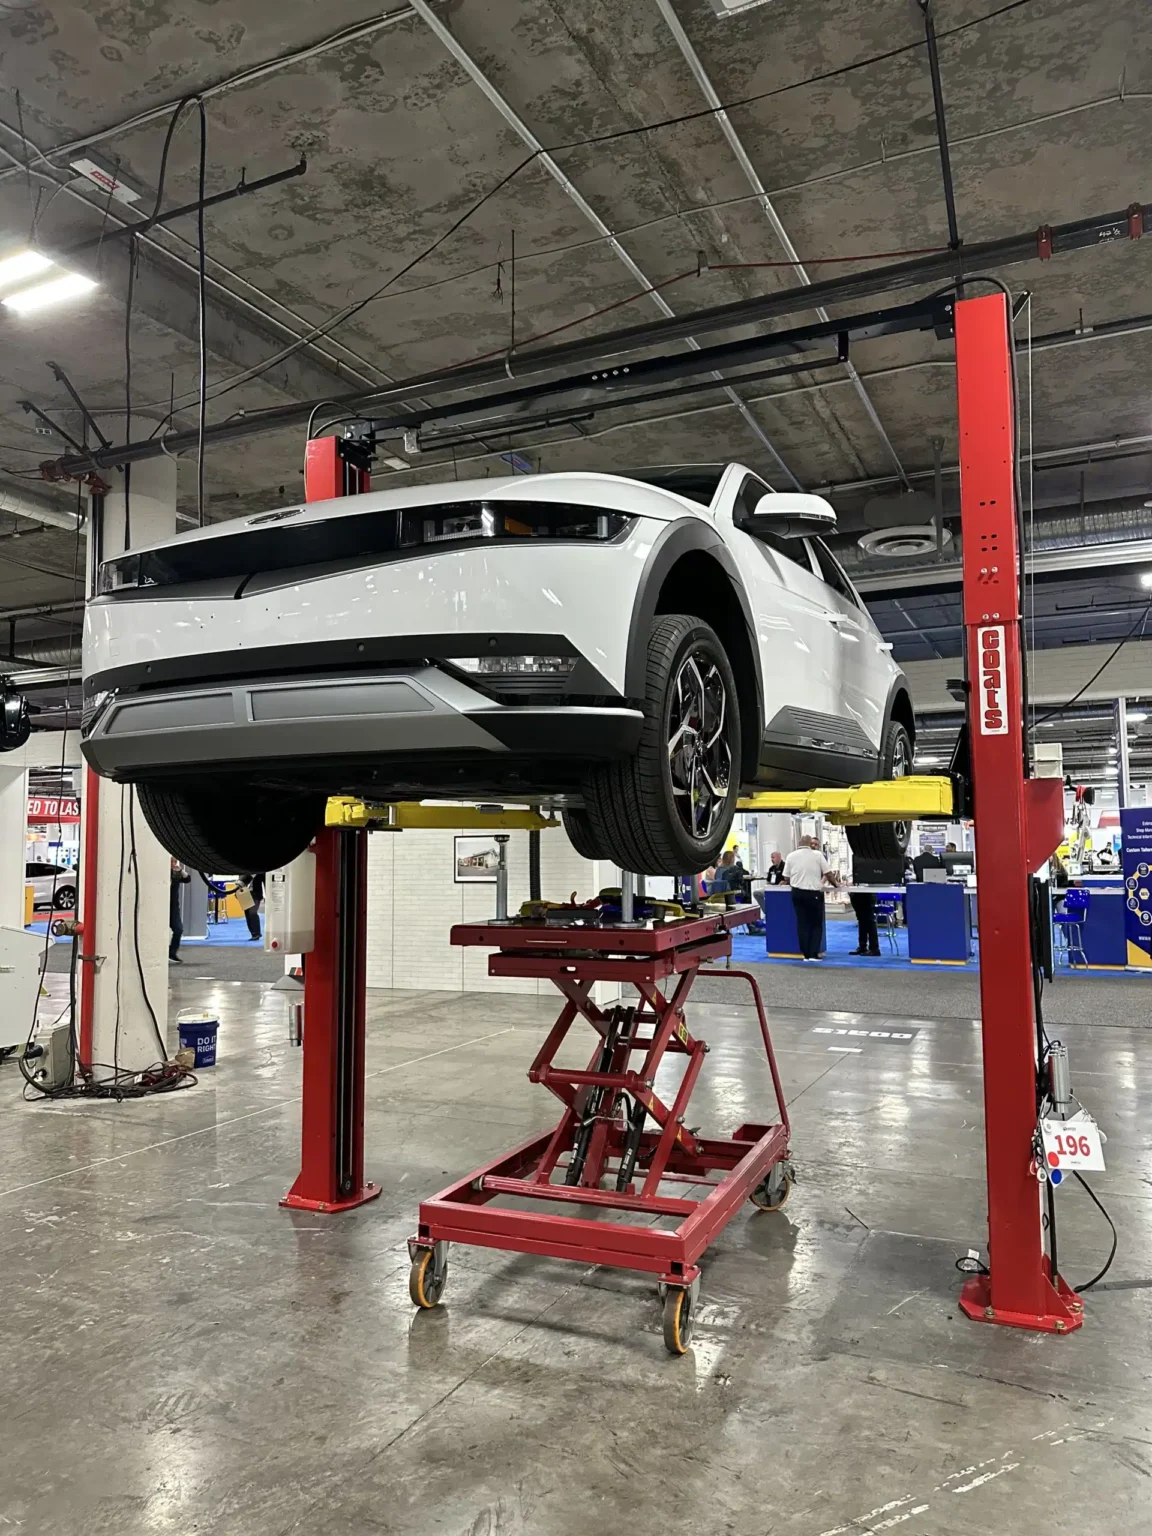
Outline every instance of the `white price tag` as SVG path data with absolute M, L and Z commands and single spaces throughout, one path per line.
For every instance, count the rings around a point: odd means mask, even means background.
M 1105 1171 L 1105 1164 L 1102 1145 L 1104 1137 L 1098 1126 L 1090 1117 L 1082 1113 L 1066 1121 L 1045 1119 L 1040 1121 L 1045 1155 L 1050 1172 L 1091 1171 Z

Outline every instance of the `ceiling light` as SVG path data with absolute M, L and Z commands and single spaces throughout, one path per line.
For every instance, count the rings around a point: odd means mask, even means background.
M 24 251 L 0 260 L 0 288 L 7 288 L 39 274 L 53 267 L 54 263 L 48 258 L 35 251 Z
M 935 756 L 917 756 L 914 761 L 914 766 L 936 766 L 943 762 L 943 759 Z
M 1148 718 L 1148 714 L 1141 712 L 1128 713 L 1126 717 L 1128 723 L 1133 724 L 1145 722 Z
M 1141 574 L 1141 585 L 1145 588 L 1152 588 L 1152 571 L 1147 571 Z
M 19 313 L 31 313 L 89 292 L 97 286 L 94 280 L 79 274 L 69 273 L 20 291 L 0 300 L 3 305 Z

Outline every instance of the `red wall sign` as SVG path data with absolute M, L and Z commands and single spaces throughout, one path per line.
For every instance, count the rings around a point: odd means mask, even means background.
M 80 819 L 80 803 L 77 797 L 45 797 L 31 796 L 28 800 L 27 818 L 29 822 L 54 823 L 78 823 Z

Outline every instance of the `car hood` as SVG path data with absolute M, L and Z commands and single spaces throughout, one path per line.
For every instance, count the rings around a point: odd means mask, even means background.
M 173 544 L 226 537 L 256 526 L 282 521 L 293 525 L 367 513 L 482 500 L 570 503 L 669 522 L 689 515 L 711 522 L 710 513 L 698 503 L 675 493 L 620 476 L 590 472 L 561 472 L 546 474 L 440 482 L 288 506 L 216 523 L 147 545 L 133 546 L 133 553 L 163 549 Z

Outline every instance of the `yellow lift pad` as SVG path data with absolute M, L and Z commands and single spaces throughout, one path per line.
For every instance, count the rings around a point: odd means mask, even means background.
M 915 776 L 879 781 L 846 788 L 763 792 L 739 799 L 739 811 L 822 814 L 835 824 L 846 825 L 950 817 L 953 813 L 952 781 L 946 776 Z
M 467 829 L 500 831 L 523 830 L 535 831 L 561 826 L 560 820 L 529 809 L 509 809 L 476 805 L 430 804 L 419 802 L 374 803 L 347 796 L 329 798 L 326 808 L 325 826 L 352 829 L 376 825 L 386 830 L 425 829 Z

